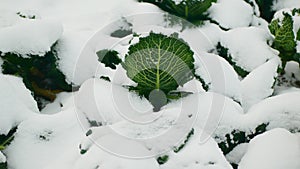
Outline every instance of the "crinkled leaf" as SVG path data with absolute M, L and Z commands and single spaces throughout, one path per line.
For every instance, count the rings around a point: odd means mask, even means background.
M 128 77 L 138 84 L 136 88 L 139 94 L 148 97 L 151 91 L 157 89 L 164 92 L 166 94 L 187 82 L 193 78 L 194 68 L 194 63 L 193 52 L 188 45 L 184 41 L 177 38 L 173 36 L 166 36 L 162 34 L 150 33 L 150 35 L 144 38 L 140 38 L 138 43 L 133 45 L 129 47 L 129 52 L 125 57 L 125 61 L 122 65 L 127 72 Z
M 116 69 L 116 66 L 123 61 L 118 57 L 119 53 L 117 51 L 104 49 L 105 50 L 101 50 L 97 52 L 98 57 L 98 61 L 104 64 L 106 68 L 107 67 L 110 67 L 112 69 Z
M 270 23 L 269 28 L 270 32 L 275 36 L 275 35 L 278 29 L 279 31 L 280 28 L 279 23 L 279 19 L 276 19 L 274 20 Z
M 293 21 L 292 16 L 286 13 L 284 13 L 284 17 L 282 22 L 282 26 L 273 26 L 273 32 L 275 36 L 274 47 L 280 51 L 291 52 L 293 52 L 295 49 L 296 45 L 295 38 L 293 30 Z M 278 22 L 277 20 L 276 22 Z
M 212 2 L 216 2 L 216 0 L 184 0 L 179 3 L 175 3 L 174 0 L 163 0 L 159 1 L 155 0 L 139 0 L 143 2 L 148 2 L 156 5 L 161 8 L 161 9 L 170 13 L 188 20 L 192 22 L 205 19 L 206 18 L 206 14 L 205 13 L 212 4 Z
M 296 52 L 296 45 L 295 36 L 293 30 L 293 19 L 291 15 L 287 13 L 283 13 L 284 17 L 281 23 L 279 19 L 273 20 L 269 26 L 270 31 L 275 37 L 275 39 L 273 43 L 273 48 L 277 49 L 280 53 L 279 57 L 280 56 L 283 62 L 283 66 L 288 61 L 293 60 L 294 55 Z

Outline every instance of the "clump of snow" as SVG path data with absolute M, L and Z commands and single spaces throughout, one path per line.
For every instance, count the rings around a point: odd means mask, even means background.
M 239 131 L 243 131 L 247 135 L 255 132 L 255 128 L 262 124 L 266 124 L 266 130 L 269 130 L 280 127 L 295 132 L 300 132 L 300 116 L 299 112 L 300 108 L 298 101 L 300 98 L 300 91 L 290 91 L 292 92 L 285 93 L 267 98 L 254 105 L 248 110 L 246 114 L 243 114 L 243 111 L 239 105 L 235 103 L 231 100 L 226 99 L 225 105 L 223 113 L 221 117 L 214 115 L 214 113 L 210 114 L 211 119 L 213 119 L 211 123 L 215 122 L 217 119 L 219 117 L 219 124 L 214 133 L 215 139 L 219 142 L 225 141 L 227 139 L 225 135 L 230 133 L 234 130 Z M 203 103 L 208 104 L 210 103 L 203 102 Z M 204 118 L 200 116 L 199 118 Z
M 2 152 L 0 150 L 0 163 L 5 163 L 6 162 L 6 158 Z
M 300 98 L 300 91 L 291 92 L 290 92 L 267 98 L 254 105 L 250 108 L 246 114 L 243 114 L 243 111 L 239 105 L 234 104 L 232 100 L 230 101 L 226 99 L 225 108 L 221 117 L 219 115 L 219 124 L 217 128 L 214 133 L 218 142 L 226 140 L 225 135 L 232 132 L 234 130 L 244 131 L 247 135 L 253 133 L 255 130 L 255 128 L 262 124 L 266 124 L 267 125 L 266 129 L 269 130 L 279 127 L 284 128 L 291 131 L 296 132 L 300 131 L 300 117 L 299 113 L 300 107 L 298 101 Z M 216 115 L 211 114 L 212 119 L 216 120 Z
M 0 29 L 2 28 L 9 27 L 15 24 L 15 23 L 20 21 L 20 17 L 13 11 L 1 8 L 0 9 Z
M 263 100 L 255 105 L 251 107 L 245 116 L 244 126 L 253 126 L 264 123 L 268 124 L 267 129 L 271 129 L 274 128 L 279 127 L 287 129 L 291 131 L 299 131 L 300 121 L 300 113 L 299 115 L 300 105 L 297 103 L 300 98 L 300 92 L 290 92 L 267 98 Z
M 242 143 L 238 145 L 233 149 L 233 150 L 226 155 L 227 162 L 228 160 L 231 163 L 235 164 L 239 164 L 242 158 L 245 154 L 247 152 L 248 146 L 250 144 L 246 143 Z
M 1 117 L 0 122 L 0 134 L 7 134 L 9 131 L 11 129 L 17 125 L 24 120 L 32 116 L 36 113 L 39 113 L 36 102 L 35 101 L 31 95 L 31 92 L 27 89 L 23 83 L 21 78 L 16 77 L 8 75 L 0 75 L 0 96 L 1 100 L 0 105 L 1 109 L 0 114 Z
M 180 101 L 170 103 L 164 107 L 167 110 L 172 108 L 174 113 L 187 113 L 187 116 L 193 118 L 198 118 L 193 122 L 195 127 L 200 128 L 208 135 L 217 136 L 220 138 L 225 136 L 225 135 L 233 130 L 238 127 L 239 122 L 243 120 L 243 110 L 239 104 L 231 99 L 221 94 L 210 92 L 206 92 L 204 93 L 199 93 L 193 94 L 181 99 Z M 208 138 L 204 136 L 200 139 L 203 141 Z M 186 126 L 192 122 L 187 122 L 182 126 Z
M 117 122 L 121 120 L 122 113 L 145 113 L 152 110 L 152 105 L 144 98 L 142 99 L 132 92 L 130 92 L 126 89 L 119 85 L 116 85 L 101 79 L 91 79 L 84 82 L 79 91 L 75 96 L 74 102 L 76 107 L 90 120 L 94 120 L 98 122 L 102 122 L 104 124 L 111 124 Z
M 56 99 L 51 103 L 47 104 L 41 111 L 41 114 L 54 114 L 60 112 L 64 109 L 65 109 L 65 108 L 68 103 L 68 102 L 74 94 L 75 93 L 60 92 L 62 93 L 60 93 L 56 95 Z
M 218 0 L 217 2 L 212 4 L 212 5 L 208 10 L 209 15 L 213 20 L 217 21 L 220 25 L 221 26 L 228 29 L 233 28 L 241 27 L 245 27 L 249 26 L 252 21 L 252 20 L 254 13 L 253 9 L 249 4 L 242 0 Z
M 202 83 L 198 80 L 195 79 L 191 80 L 183 85 L 182 87 L 179 86 L 177 90 L 180 91 L 190 92 L 194 93 L 205 92 L 205 90 L 203 88 Z
M 89 70 L 95 66 L 92 65 L 96 65 L 97 61 L 96 59 L 92 60 L 94 62 L 89 62 L 90 58 L 87 54 L 85 58 L 86 59 L 84 63 L 81 59 L 79 63 L 78 61 L 81 51 L 85 44 L 87 40 L 83 35 L 76 32 L 68 31 L 67 30 L 58 41 L 56 47 L 55 45 L 55 49 L 57 52 L 57 56 L 59 57 L 58 64 L 58 68 L 63 72 L 66 77 L 66 81 L 70 83 L 71 82 L 72 82 L 77 85 L 78 85 L 84 82 L 87 78 L 87 77 L 91 77 L 93 74 L 94 69 L 92 69 L 92 73 L 91 74 Z M 81 72 L 76 74 L 76 77 L 74 77 L 74 73 L 76 69 L 78 69 L 82 70 Z M 86 64 L 90 64 L 87 67 Z
M 295 135 L 284 129 L 277 128 L 279 129 L 274 129 L 256 137 L 252 140 L 250 142 L 247 153 L 245 155 L 242 159 L 239 165 L 239 169 L 257 169 L 255 168 L 264 169 L 284 169 L 282 168 L 291 169 L 300 169 L 300 142 L 299 138 Z
M 300 8 L 300 1 L 296 0 L 275 0 L 273 3 L 273 10 L 276 11 L 286 8 Z
M 83 129 L 78 121 L 76 111 L 72 108 L 53 115 L 37 115 L 23 122 L 19 125 L 13 141 L 11 143 L 4 151 L 7 156 L 7 161 L 10 168 L 36 169 L 47 168 L 45 167 L 59 164 L 59 168 L 64 166 L 63 164 L 68 161 L 70 163 L 67 165 L 72 165 L 71 161 L 75 159 L 79 156 L 78 147 L 80 140 L 84 135 Z M 71 167 L 64 167 L 67 168 L 73 168 Z
M 216 168 L 217 169 L 233 169 L 230 165 L 226 160 L 218 146 L 215 141 L 211 138 L 204 143 L 201 143 L 200 138 L 198 134 L 197 134 L 193 136 L 192 136 L 183 149 L 177 153 L 172 152 L 167 155 L 169 155 L 169 159 L 166 163 L 161 166 L 161 169 L 172 169 L 176 168 L 183 169 L 195 169 L 199 168 L 204 169 Z
M 0 28 L 0 39 L 5 39 L 5 41 L 0 41 L 0 50 L 2 54 L 9 53 L 15 53 L 20 55 L 24 57 L 29 57 L 26 55 L 36 55 L 43 56 L 47 52 L 51 50 L 51 46 L 59 39 L 62 34 L 63 30 L 61 23 L 53 20 L 47 20 L 45 19 L 41 20 L 37 19 L 33 20 L 29 19 L 24 20 L 26 21 L 19 22 L 13 25 L 8 27 Z
M 217 55 L 208 53 L 205 53 L 201 52 L 199 58 L 195 58 L 196 62 L 195 63 L 196 69 L 195 73 L 201 77 L 209 87 L 209 91 L 215 92 L 218 93 L 223 94 L 237 101 L 241 102 L 241 84 L 237 74 L 231 65 L 223 58 Z
M 273 94 L 274 89 L 273 88 L 274 82 L 275 84 L 275 79 L 277 75 L 277 71 L 279 64 L 280 61 L 276 58 L 274 58 L 255 69 L 249 74 L 241 81 L 242 91 L 242 105 L 245 111 L 246 111 L 253 105 Z
M 214 49 L 218 42 L 219 42 L 223 32 L 216 24 L 208 23 L 210 22 L 206 22 L 200 27 L 193 28 L 187 29 L 185 29 L 178 35 L 182 38 L 187 42 L 191 48 L 195 53 L 208 52 Z
M 228 48 L 234 62 L 236 62 L 238 66 L 250 72 L 267 61 L 272 58 L 277 57 L 278 52 L 273 49 L 268 45 L 267 41 L 271 39 L 271 37 L 268 32 L 263 29 L 254 27 L 249 27 L 245 28 L 238 28 L 230 30 L 224 33 L 222 37 L 221 42 L 222 46 Z
M 296 88 L 298 81 L 300 81 L 300 74 L 299 63 L 298 63 L 294 61 L 290 61 L 289 63 L 288 61 L 285 67 L 285 70 L 284 74 L 279 74 L 277 78 L 276 83 L 274 87 L 274 95 L 276 95 L 284 93 L 296 91 L 300 91 L 300 89 L 298 88 Z
M 185 0 L 171 0 L 177 5 L 178 5 L 184 1 Z

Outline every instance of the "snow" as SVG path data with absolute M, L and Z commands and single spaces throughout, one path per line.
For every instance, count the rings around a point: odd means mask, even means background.
M 277 11 L 285 8 L 300 8 L 300 2 L 297 0 L 275 0 L 273 3 L 273 10 Z
M 177 90 L 182 91 L 195 93 L 204 92 L 206 91 L 203 89 L 202 83 L 198 80 L 194 79 L 186 83 L 181 87 L 179 86 Z
M 225 47 L 228 48 L 234 62 L 239 66 L 245 70 L 250 72 L 270 59 L 277 57 L 278 52 L 271 48 L 266 42 L 272 38 L 268 33 L 268 32 L 260 28 L 252 27 L 248 27 L 246 28 L 238 28 L 230 30 L 224 33 L 221 40 L 221 44 Z
M 212 51 L 220 40 L 220 38 L 222 35 L 223 31 L 215 24 L 214 24 L 206 22 L 199 28 L 192 28 L 183 30 L 179 35 L 182 38 L 187 42 L 188 42 L 191 48 L 195 53 L 208 52 Z
M 274 128 L 279 127 L 287 129 L 291 131 L 299 131 L 300 121 L 300 115 L 299 111 L 300 109 L 299 105 L 297 101 L 300 97 L 300 93 L 299 91 L 297 92 L 291 92 L 282 94 L 265 99 L 250 108 L 245 117 L 246 120 L 247 118 L 247 125 L 244 121 L 246 127 L 247 126 L 251 126 L 260 124 L 265 123 L 269 123 L 267 129 L 271 129 Z
M 57 94 L 56 98 L 53 102 L 48 104 L 41 110 L 41 114 L 53 114 L 61 112 L 68 103 L 68 102 L 74 94 L 72 93 L 62 92 L 58 94 Z
M 206 135 L 201 135 L 201 141 L 204 142 L 209 138 L 208 135 L 213 137 L 218 136 L 221 140 L 228 133 L 230 132 L 240 124 L 239 122 L 243 120 L 243 110 L 238 103 L 227 97 L 221 94 L 216 93 L 212 92 L 206 92 L 204 93 L 198 93 L 190 95 L 184 98 L 180 101 L 174 102 L 166 105 L 165 110 L 171 109 L 173 113 L 184 113 L 189 112 L 185 115 L 186 114 L 180 115 L 184 117 L 186 116 L 189 117 L 197 119 L 192 119 L 193 124 L 190 124 L 192 122 L 185 122 L 183 126 L 187 126 L 187 123 L 203 130 Z M 182 112 L 182 110 L 186 110 Z
M 299 138 L 295 135 L 284 129 L 277 128 L 267 132 L 261 135 L 256 137 L 252 140 L 250 142 L 248 150 L 244 157 L 242 159 L 239 165 L 239 169 L 253 169 L 257 168 L 262 169 L 281 169 L 285 168 L 292 169 L 300 169 L 300 142 Z
M 171 152 L 173 153 L 168 154 L 170 159 L 170 160 L 161 166 L 161 169 L 172 169 L 176 168 L 185 169 L 199 169 L 197 168 L 206 169 L 212 169 L 210 168 L 219 169 L 233 169 L 230 165 L 226 160 L 223 155 L 221 151 L 214 140 L 210 138 L 207 142 L 203 143 L 200 142 L 199 136 L 196 135 L 191 138 L 183 149 L 177 153 Z M 209 153 L 206 152 L 211 152 Z
M 228 162 L 235 164 L 239 164 L 242 158 L 245 154 L 247 152 L 248 146 L 250 144 L 246 143 L 242 143 L 238 145 L 233 149 L 233 150 L 226 155 L 226 160 L 227 158 Z
M 6 162 L 6 158 L 2 152 L 0 152 L 0 163 L 5 163 Z
M 79 155 L 78 148 L 79 143 L 81 138 L 84 137 L 83 129 L 81 127 L 78 121 L 76 111 L 73 109 L 69 109 L 53 115 L 37 115 L 23 122 L 19 125 L 14 139 L 10 145 L 4 151 L 8 158 L 7 159 L 10 168 L 34 169 L 38 169 L 45 168 L 49 165 L 53 165 L 58 163 L 62 164 L 70 158 L 75 158 Z
M 217 136 L 217 142 L 220 142 L 226 140 L 225 134 L 230 133 L 234 130 L 244 131 L 246 134 L 250 134 L 254 131 L 256 127 L 262 124 L 267 124 L 266 130 L 269 130 L 280 127 L 280 128 L 284 128 L 290 131 L 297 132 L 299 131 L 300 121 L 300 116 L 299 112 L 300 108 L 297 101 L 300 97 L 300 92 L 298 91 L 291 92 L 285 93 L 267 98 L 254 105 L 244 114 L 240 106 L 227 101 L 228 110 L 224 110 L 220 121 L 218 127 L 215 131 L 214 135 Z
M 196 74 L 200 76 L 205 82 L 205 83 L 209 85 L 209 91 L 219 93 L 234 99 L 235 100 L 241 102 L 241 84 L 237 74 L 231 65 L 223 58 L 217 55 L 208 53 L 203 53 L 203 52 L 198 55 L 200 55 L 196 60 L 195 64 L 196 70 Z
M 74 101 L 75 107 L 79 110 L 90 120 L 94 120 L 101 123 L 106 124 L 111 124 L 120 121 L 123 114 L 127 115 L 137 113 L 141 113 L 152 112 L 152 106 L 145 98 L 141 99 L 134 93 L 130 92 L 126 89 L 118 85 L 113 84 L 101 79 L 91 79 L 86 81 L 81 87 L 78 92 L 74 97 Z
M 242 105 L 245 111 L 247 111 L 251 106 L 272 95 L 274 91 L 273 88 L 277 74 L 277 70 L 280 62 L 277 58 L 274 58 L 255 69 L 249 74 L 241 81 L 242 95 Z
M 79 159 L 78 159 L 72 167 L 72 168 L 77 169 L 90 169 L 99 168 L 99 166 L 104 169 L 120 169 L 118 168 L 127 169 L 138 169 L 142 168 L 149 169 L 159 169 L 159 168 L 158 164 L 154 158 L 138 159 L 131 159 L 119 157 L 113 154 L 104 151 L 100 148 L 96 146 L 95 145 L 92 149 Z M 132 147 L 133 145 L 135 149 L 128 149 L 130 151 L 137 151 L 136 149 L 141 149 L 145 151 L 146 147 L 139 147 L 136 143 L 132 143 Z M 117 143 L 115 142 L 121 143 L 117 140 L 108 140 L 112 143 Z M 125 147 L 117 146 L 123 148 Z
M 61 36 L 63 31 L 62 25 L 59 21 L 50 20 L 44 19 L 46 20 L 34 19 L 35 20 L 27 19 L 23 20 L 10 26 L 0 28 L 0 39 L 7 39 L 4 41 L 0 41 L 0 50 L 2 53 L 2 55 L 6 53 L 15 53 L 20 55 L 23 57 L 30 57 L 27 55 L 35 55 L 42 56 L 49 51 L 52 46 Z
M 299 91 L 299 89 L 295 87 L 297 83 L 300 79 L 300 74 L 299 65 L 298 63 L 294 61 L 289 61 L 291 62 L 287 62 L 285 69 L 285 74 L 281 75 L 279 73 L 278 79 L 274 87 L 274 95 L 276 95 L 291 92 L 295 91 Z
M 150 148 L 146 148 L 142 143 L 132 140 L 127 140 L 123 137 L 119 137 L 109 132 L 104 134 L 103 132 L 109 130 L 104 130 L 100 128 L 96 133 L 98 136 L 96 144 L 91 145 L 88 150 L 86 154 L 77 162 L 76 166 L 90 166 L 87 168 L 92 168 L 92 166 L 100 165 L 109 168 L 116 168 L 122 164 L 122 167 L 127 168 L 127 167 L 138 168 L 142 166 L 148 168 L 158 168 L 158 164 L 153 158 L 154 157 L 150 157 L 139 159 L 135 159 L 129 158 L 136 153 L 144 155 L 149 153 Z M 211 138 L 207 141 L 201 144 L 199 134 L 197 134 L 191 137 L 191 138 L 182 150 L 177 153 L 171 152 L 165 152 L 169 156 L 169 160 L 164 164 L 159 167 L 160 168 L 165 169 L 174 168 L 174 166 L 181 168 L 198 168 L 200 167 L 206 169 L 210 168 L 227 169 L 231 169 L 231 167 L 222 154 L 215 141 Z M 117 154 L 120 156 L 112 156 L 116 151 L 120 153 L 125 151 L 130 152 L 131 156 L 127 156 L 128 159 L 124 158 L 120 158 L 125 154 Z M 105 157 L 100 159 L 92 158 L 90 156 Z M 112 146 L 116 148 L 105 149 L 107 145 Z M 160 146 L 160 144 L 155 144 L 155 146 Z M 196 133 L 201 133 L 201 131 L 197 131 Z M 93 129 L 93 134 L 95 131 Z M 205 152 L 210 152 L 209 154 Z M 95 139 L 93 136 L 93 140 Z
M 209 16 L 214 20 L 219 23 L 221 27 L 228 29 L 240 27 L 245 27 L 249 26 L 252 21 L 252 20 L 254 13 L 253 9 L 249 4 L 242 0 L 218 0 L 217 2 L 212 4 L 211 8 L 208 9 Z
M 9 169 L 94 169 L 98 168 L 111 169 L 171 169 L 175 168 L 184 169 L 202 168 L 207 169 L 232 169 L 229 163 L 240 164 L 239 169 L 299 168 L 300 94 L 300 90 L 292 85 L 300 79 L 299 67 L 297 62 L 288 62 L 286 69 L 286 77 L 294 80 L 293 83 L 273 87 L 279 61 L 278 52 L 271 48 L 269 43 L 272 39 L 267 27 L 268 23 L 260 17 L 257 6 L 252 7 L 243 0 L 219 0 L 209 9 L 208 15 L 220 25 L 205 21 L 200 27 L 185 27 L 181 24 L 170 25 L 170 21 L 165 21 L 165 14 L 157 7 L 148 3 L 139 3 L 133 0 L 113 0 L 105 3 L 94 0 L 83 1 L 35 0 L 20 1 L 12 0 L 2 0 L 0 10 L 0 39 L 6 39 L 0 42 L 0 49 L 2 53 L 12 52 L 24 57 L 31 55 L 43 56 L 56 41 L 55 49 L 58 56 L 58 67 L 65 75 L 68 82 L 81 87 L 71 93 L 60 93 L 54 102 L 47 105 L 40 113 L 30 92 L 24 85 L 21 78 L 0 74 L 0 108 L 0 134 L 7 134 L 11 128 L 18 126 L 14 139 L 0 154 L 0 163 L 7 161 Z M 119 52 L 122 60 L 127 52 L 132 34 L 125 37 L 112 37 L 111 33 L 120 28 L 127 28 L 146 36 L 150 30 L 167 34 L 175 32 L 189 44 L 195 55 L 196 74 L 201 76 L 209 87 L 209 92 L 204 91 L 201 82 L 193 79 L 177 90 L 193 93 L 181 99 L 171 101 L 158 112 L 153 112 L 153 107 L 147 100 L 128 90 L 124 85 L 137 85 L 126 76 L 126 72 L 120 64 L 116 70 L 112 70 L 99 63 L 96 52 L 103 49 L 113 49 Z M 267 132 L 256 137 L 248 143 L 240 144 L 224 157 L 217 144 L 227 139 L 225 135 L 239 130 L 251 135 L 257 126 L 263 124 L 267 125 Z M 219 42 L 228 49 L 235 63 L 250 73 L 243 79 L 237 75 L 232 66 L 223 58 L 214 53 Z M 296 0 L 275 2 L 274 9 L 282 9 L 295 7 L 300 3 Z M 180 147 L 193 127 L 194 133 L 179 153 L 173 151 L 174 147 Z M 159 165 L 156 158 L 167 154 L 169 158 L 165 164 Z M 300 27 L 299 17 L 295 17 L 294 32 Z M 98 78 L 102 76 L 110 77 L 111 83 Z M 131 43 L 138 43 L 137 37 Z M 280 11 L 274 17 L 280 17 Z M 296 50 L 300 51 L 299 42 Z M 34 15 L 36 19 L 28 19 Z M 225 31 L 219 27 L 230 29 Z M 19 17 L 24 14 L 27 18 Z M 297 133 L 292 134 L 285 130 Z
M 22 81 L 22 79 L 14 76 L 6 75 L 0 75 L 0 88 L 3 90 L 0 90 L 0 101 L 1 99 L 0 105 L 1 109 L 0 114 L 1 117 L 0 122 L 0 134 L 6 134 L 10 131 L 9 130 L 16 126 L 21 122 L 33 116 L 37 113 L 39 113 L 36 102 L 35 101 L 31 95 L 31 92 L 27 89 L 26 88 Z M 14 105 L 16 106 L 11 106 Z
M 173 0 L 173 2 L 177 5 L 178 5 L 184 1 L 185 0 Z

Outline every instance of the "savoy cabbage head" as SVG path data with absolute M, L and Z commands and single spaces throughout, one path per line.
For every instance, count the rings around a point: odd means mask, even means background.
M 169 92 L 177 89 L 179 85 L 183 85 L 194 77 L 194 63 L 193 52 L 190 48 L 187 43 L 182 40 L 177 38 L 175 34 L 168 36 L 162 34 L 150 33 L 149 36 L 140 38 L 138 43 L 131 45 L 128 52 L 122 65 L 127 72 L 127 76 L 138 84 L 135 89 L 141 96 L 145 96 L 147 98 L 151 101 L 151 95 L 155 96 L 164 97 L 161 95 L 167 96 Z M 153 98 L 153 100 L 159 100 L 164 98 Z

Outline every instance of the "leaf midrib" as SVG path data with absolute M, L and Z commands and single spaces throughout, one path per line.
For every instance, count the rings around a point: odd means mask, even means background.
M 161 51 L 161 47 L 160 49 L 161 45 L 161 40 L 159 40 L 158 49 L 158 61 L 156 65 L 156 89 L 160 89 L 160 75 L 159 71 L 160 67 Z

